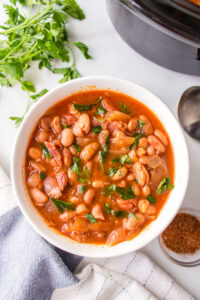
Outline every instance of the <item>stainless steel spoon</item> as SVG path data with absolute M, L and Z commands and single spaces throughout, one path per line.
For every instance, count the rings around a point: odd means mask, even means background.
M 178 115 L 179 121 L 184 130 L 192 137 L 198 140 L 200 140 L 200 86 L 195 86 L 187 89 L 182 95 L 179 102 L 178 107 Z

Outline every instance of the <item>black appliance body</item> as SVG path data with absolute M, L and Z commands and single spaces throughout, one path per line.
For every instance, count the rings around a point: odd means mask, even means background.
M 123 39 L 136 51 L 146 58 L 166 68 L 182 73 L 200 76 L 200 7 L 186 0 L 163 0 L 159 1 L 155 0 L 107 0 L 107 7 L 108 13 L 115 28 Z

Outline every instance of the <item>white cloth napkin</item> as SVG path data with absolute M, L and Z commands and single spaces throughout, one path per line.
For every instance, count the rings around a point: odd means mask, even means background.
M 77 267 L 75 273 L 80 281 L 75 285 L 60 289 L 55 290 L 52 295 L 52 300 L 62 300 L 66 299 L 89 300 L 99 299 L 108 300 L 127 300 L 131 299 L 142 300 L 153 299 L 174 300 L 190 300 L 195 299 L 178 285 L 178 284 L 156 265 L 145 255 L 140 252 L 135 252 L 130 254 L 118 257 L 101 259 L 84 258 Z M 15 198 L 14 198 L 10 181 L 0 166 L 0 215 L 2 215 L 17 205 Z

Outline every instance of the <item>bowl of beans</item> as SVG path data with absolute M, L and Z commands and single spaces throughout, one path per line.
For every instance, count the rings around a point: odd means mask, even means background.
M 66 251 L 82 256 L 97 257 L 116 256 L 140 249 L 160 234 L 172 220 L 181 206 L 187 186 L 189 173 L 188 152 L 183 134 L 178 123 L 166 105 L 154 94 L 142 87 L 134 83 L 111 77 L 97 76 L 92 76 L 71 81 L 61 85 L 44 95 L 39 102 L 35 104 L 27 115 L 17 135 L 12 156 L 11 176 L 14 189 L 20 207 L 24 215 L 36 231 L 49 242 Z

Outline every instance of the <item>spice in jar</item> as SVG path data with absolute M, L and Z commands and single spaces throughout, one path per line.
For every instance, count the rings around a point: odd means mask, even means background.
M 164 232 L 162 234 L 162 240 L 166 247 L 175 252 L 181 254 L 193 254 L 195 251 L 200 250 L 200 221 L 194 216 L 189 214 L 183 213 L 178 213 L 174 219 Z

